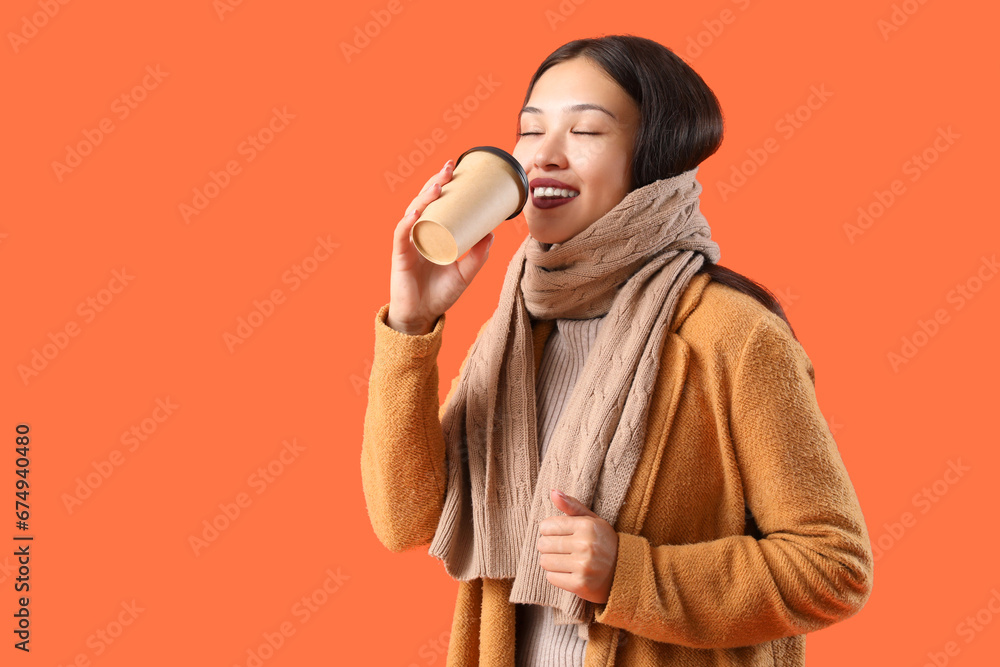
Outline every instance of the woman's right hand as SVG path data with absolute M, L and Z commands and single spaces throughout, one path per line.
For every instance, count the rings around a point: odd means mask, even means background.
M 398 331 L 413 335 L 427 334 L 433 330 L 440 315 L 453 305 L 468 286 L 485 262 L 494 236 L 492 232 L 477 243 L 460 259 L 450 265 L 438 265 L 422 256 L 411 241 L 410 234 L 412 227 L 428 204 L 439 197 L 442 186 L 451 179 L 453 167 L 452 160 L 448 160 L 443 169 L 430 178 L 408 207 L 408 212 L 396 226 L 394 234 L 390 286 L 390 304 L 385 324 Z

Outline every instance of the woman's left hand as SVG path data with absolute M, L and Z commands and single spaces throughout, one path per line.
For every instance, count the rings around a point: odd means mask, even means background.
M 540 522 L 540 535 L 536 546 L 540 553 L 539 563 L 547 572 L 546 578 L 551 584 L 573 593 L 586 600 L 601 604 L 606 603 L 609 597 L 617 559 L 618 535 L 615 528 L 572 496 L 561 497 L 555 489 L 550 492 L 554 506 L 568 516 L 550 516 Z

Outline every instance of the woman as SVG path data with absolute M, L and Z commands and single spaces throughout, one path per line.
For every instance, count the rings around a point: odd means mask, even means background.
M 446 312 L 468 286 L 487 259 L 492 233 L 452 266 L 434 265 L 420 256 L 408 237 L 414 221 L 451 176 L 451 161 L 426 184 L 394 231 L 390 302 L 379 309 L 362 454 L 363 485 L 373 529 L 386 547 L 397 552 L 425 544 L 460 584 L 447 665 L 804 665 L 805 634 L 859 612 L 870 595 L 874 568 L 869 538 L 858 500 L 814 393 L 814 370 L 775 299 L 753 282 L 716 264 L 721 254 L 698 207 L 697 168 L 722 142 L 722 116 L 716 98 L 701 78 L 673 53 L 656 42 L 628 35 L 572 41 L 543 61 L 528 87 L 513 154 L 525 168 L 533 192 L 523 211 L 530 232 L 510 262 L 496 311 L 480 330 L 443 405 L 439 406 L 437 362 Z

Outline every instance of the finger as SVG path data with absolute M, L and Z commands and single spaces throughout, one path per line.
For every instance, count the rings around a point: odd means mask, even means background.
M 412 245 L 413 242 L 413 235 L 412 231 L 416 222 L 422 215 L 427 205 L 437 196 L 438 190 L 437 184 L 434 184 L 426 195 L 422 195 L 414 200 L 414 205 L 411 212 L 411 219 L 409 223 L 409 240 Z
M 447 167 L 446 169 L 432 177 L 427 186 L 414 200 L 414 202 L 420 202 L 425 205 L 440 195 L 444 185 L 451 179 L 451 168 Z
M 558 516 L 558 515 L 547 518 L 539 524 L 540 535 L 572 535 L 575 531 L 575 524 L 574 517 L 564 516 L 566 515 Z
M 495 238 L 492 232 L 478 242 L 461 258 L 456 262 L 456 266 L 463 279 L 467 284 L 474 278 L 485 263 L 488 256 L 490 246 Z
M 553 585 L 559 588 L 578 595 L 575 581 L 572 575 L 561 573 L 546 573 L 546 579 Z
M 562 536 L 540 536 L 535 546 L 539 552 L 547 554 L 562 554 L 567 555 L 573 553 L 569 540 Z
M 573 567 L 575 563 L 571 558 L 561 555 L 549 554 L 545 554 L 539 557 L 539 565 L 548 572 L 550 576 L 563 575 L 572 575 L 574 572 Z
M 429 179 L 419 194 L 413 199 L 408 207 L 408 210 L 416 210 L 418 215 L 422 214 L 423 210 L 428 204 L 439 196 L 444 185 L 451 177 L 452 168 L 450 159 L 443 169 Z
M 427 191 L 432 184 L 436 182 L 441 183 L 448 179 L 450 179 L 453 168 L 453 161 L 449 159 L 442 168 L 428 179 L 425 183 L 420 192 L 423 193 Z
M 428 204 L 439 196 L 441 189 L 441 185 L 436 182 L 432 182 L 429 188 L 421 192 L 418 196 L 413 199 L 407 209 L 409 211 L 416 211 L 418 216 L 422 213 L 424 209 Z
M 430 190 L 419 195 L 415 198 L 407 208 L 407 212 L 401 220 L 397 227 L 397 234 L 404 234 L 412 244 L 412 235 L 411 231 L 414 224 L 419 218 L 427 204 L 439 193 L 439 188 L 438 184 L 434 183 Z
M 412 240 L 411 231 L 414 224 L 419 216 L 417 210 L 409 210 L 404 216 L 397 225 L 394 232 L 393 246 L 396 253 L 404 253 L 412 247 Z

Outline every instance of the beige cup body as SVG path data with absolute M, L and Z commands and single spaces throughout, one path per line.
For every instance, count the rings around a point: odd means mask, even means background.
M 517 210 L 522 198 L 520 175 L 506 160 L 488 151 L 476 150 L 465 155 L 455 168 L 450 181 L 443 186 L 439 197 L 426 206 L 421 216 L 414 224 L 411 234 L 415 246 L 422 255 L 434 263 L 445 265 L 455 261 L 498 226 Z

